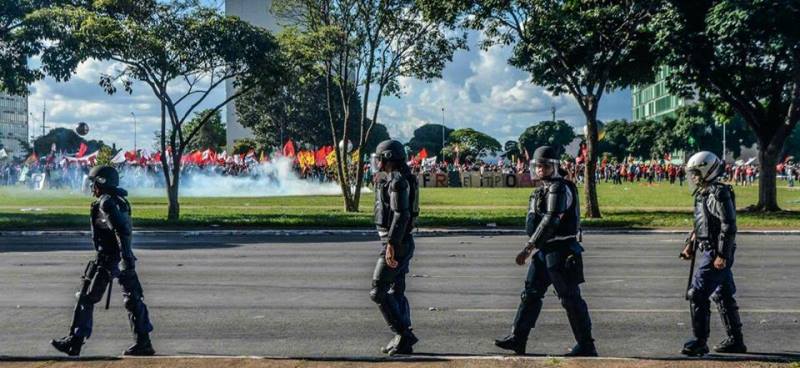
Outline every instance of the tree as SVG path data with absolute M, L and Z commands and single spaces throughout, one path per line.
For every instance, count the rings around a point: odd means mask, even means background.
M 273 3 L 273 9 L 296 26 L 299 34 L 297 48 L 313 63 L 315 72 L 325 79 L 326 105 L 332 140 L 338 158 L 336 171 L 343 194 L 345 211 L 358 212 L 364 171 L 363 155 L 357 155 L 354 172 L 348 171 L 350 157 L 340 150 L 338 142 L 344 137 L 350 137 L 349 120 L 355 104 L 362 107 L 356 128 L 358 139 L 353 144 L 361 148 L 369 138 L 378 120 L 382 97 L 393 95 L 399 97 L 401 93 L 400 78 L 416 78 L 429 80 L 440 77 L 446 62 L 450 61 L 455 50 L 464 46 L 465 36 L 450 36 L 439 23 L 423 18 L 421 10 L 413 0 L 278 0 Z M 340 96 L 342 118 L 336 120 L 333 93 Z M 361 90 L 361 98 L 357 100 L 353 98 L 355 90 Z
M 250 138 L 243 138 L 245 139 L 240 139 L 235 142 L 232 148 L 232 154 L 246 154 L 252 151 L 259 151 L 263 149 L 263 145 L 262 147 L 257 140 Z
M 583 0 L 564 1 L 550 0 L 515 0 L 501 1 L 469 0 L 422 0 L 428 15 L 451 24 L 482 30 L 487 38 L 481 45 L 485 48 L 496 44 L 515 45 L 509 63 L 530 73 L 532 82 L 545 87 L 556 95 L 566 93 L 574 97 L 585 117 L 587 126 L 587 162 L 584 176 L 585 216 L 598 219 L 601 215 L 597 198 L 595 176 L 598 142 L 597 114 L 600 101 L 605 92 L 652 80 L 654 72 L 650 45 L 653 38 L 652 33 L 645 26 L 651 18 L 653 2 L 629 0 L 611 2 Z
M 504 143 L 503 148 L 505 150 L 504 157 L 513 160 L 522 157 L 522 153 L 520 149 L 520 145 L 518 141 L 513 141 L 509 140 Z
M 800 16 L 800 8 L 796 1 L 668 0 L 651 26 L 658 31 L 655 47 L 659 52 L 660 62 L 674 70 L 666 82 L 671 91 L 686 95 L 697 93 L 699 98 L 721 108 L 730 108 L 739 113 L 755 134 L 759 148 L 760 173 L 759 178 L 759 201 L 752 209 L 767 211 L 778 211 L 776 180 L 776 165 L 785 143 L 800 118 L 800 54 L 797 47 L 800 42 L 797 20 Z
M 30 22 L 28 16 L 39 9 L 54 6 L 80 3 L 80 1 L 52 0 L 3 0 L 0 4 L 0 91 L 5 91 L 12 94 L 27 94 L 29 84 L 43 77 L 42 71 L 37 68 L 31 68 L 29 64 L 28 59 L 38 54 L 45 46 L 36 30 L 31 30 L 37 25 Z
M 197 130 L 197 134 L 186 144 L 186 151 L 211 149 L 215 151 L 220 151 L 226 145 L 226 129 L 221 120 L 221 114 L 219 110 L 211 110 L 209 109 L 196 113 L 194 118 L 182 127 L 184 136 L 189 136 L 193 131 Z M 205 117 L 206 114 L 212 114 L 210 118 Z M 206 123 L 201 125 L 205 119 Z
M 456 129 L 449 135 L 449 143 L 443 150 L 443 155 L 455 159 L 457 156 L 460 162 L 466 159 L 476 159 L 487 156 L 489 153 L 494 154 L 501 150 L 501 145 L 497 140 L 484 133 L 476 131 L 470 128 Z
M 34 141 L 33 146 L 33 150 L 39 157 L 43 157 L 51 153 L 53 144 L 55 143 L 56 151 L 71 154 L 78 152 L 81 144 L 87 144 L 87 153 L 94 152 L 104 146 L 103 141 L 92 140 L 88 141 L 81 137 L 74 130 L 63 128 L 55 128 L 50 130 L 47 134 L 37 137 Z
M 574 129 L 562 120 L 554 122 L 552 121 L 542 121 L 534 125 L 527 128 L 519 137 L 519 142 L 523 150 L 528 152 L 528 155 L 532 155 L 536 148 L 546 145 L 553 146 L 562 151 L 564 147 L 572 142 L 575 138 Z
M 708 109 L 706 104 L 700 103 L 681 107 L 677 110 L 674 117 L 666 117 L 663 121 L 663 126 L 654 146 L 657 152 L 664 153 L 677 151 L 694 152 L 703 150 L 713 152 L 722 158 L 722 138 L 723 130 L 721 124 L 726 124 L 727 149 L 736 157 L 740 156 L 742 146 L 749 147 L 755 143 L 755 137 L 739 115 L 729 117 L 717 114 Z
M 626 153 L 634 157 L 645 159 L 659 159 L 661 153 L 655 147 L 655 143 L 658 137 L 664 134 L 664 125 L 661 121 L 645 120 L 640 120 L 628 124 L 626 132 L 626 139 L 628 143 L 626 149 Z
M 447 140 L 447 138 L 454 130 L 439 124 L 425 124 L 414 130 L 413 135 L 407 145 L 412 152 L 419 152 L 424 148 L 430 154 L 435 154 L 441 152 Z
M 166 2 L 147 0 L 132 2 L 124 0 L 96 1 L 87 7 L 68 6 L 37 11 L 31 17 L 42 26 L 43 34 L 56 45 L 44 51 L 42 58 L 46 70 L 57 78 L 67 79 L 81 61 L 91 58 L 116 61 L 123 68 L 112 75 L 100 75 L 100 84 L 108 94 L 116 93 L 118 84 L 131 93 L 134 81 L 143 82 L 153 93 L 161 106 L 161 151 L 173 150 L 171 155 L 160 155 L 169 202 L 168 220 L 179 220 L 179 190 L 182 155 L 203 126 L 213 117 L 213 113 L 205 113 L 190 133 L 184 134 L 185 123 L 200 104 L 220 86 L 231 80 L 237 91 L 212 107 L 211 111 L 218 111 L 231 101 L 260 84 L 266 86 L 279 84 L 282 73 L 277 43 L 268 32 L 235 17 L 224 16 L 219 10 L 203 6 L 193 0 Z M 60 66 L 66 64 L 66 68 L 49 68 L 53 64 Z
M 114 157 L 115 153 L 111 147 L 103 145 L 99 150 L 97 157 L 96 156 L 95 166 L 112 165 L 112 160 Z
M 628 136 L 630 123 L 625 120 L 614 120 L 609 122 L 605 126 L 605 133 L 603 139 L 599 141 L 598 153 L 607 153 L 618 161 L 624 160 L 628 153 L 627 147 L 629 146 Z

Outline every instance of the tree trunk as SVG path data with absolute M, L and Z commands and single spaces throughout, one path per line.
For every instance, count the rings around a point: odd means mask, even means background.
M 584 177 L 585 210 L 584 217 L 589 218 L 601 218 L 601 214 L 598 201 L 596 187 L 596 178 L 595 176 L 596 170 L 598 139 L 598 131 L 596 122 L 597 106 L 593 104 L 586 113 L 587 123 L 587 134 L 586 138 L 587 152 L 585 164 Z
M 169 205 L 168 210 L 168 221 L 178 221 L 180 217 L 179 192 L 181 161 L 182 151 L 178 150 L 173 157 L 173 167 L 171 168 L 172 174 L 172 179 L 167 189 Z
M 759 138 L 759 151 L 758 155 L 760 167 L 759 180 L 759 203 L 755 206 L 755 210 L 771 212 L 776 211 L 780 211 L 777 201 L 777 188 L 776 179 L 777 171 L 776 166 L 779 159 L 780 149 L 771 144 L 762 142 Z

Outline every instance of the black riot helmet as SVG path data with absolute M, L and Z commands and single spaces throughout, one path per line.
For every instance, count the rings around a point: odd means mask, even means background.
M 112 189 L 118 187 L 119 183 L 119 175 L 116 169 L 110 166 L 95 166 L 90 172 L 88 178 L 89 180 L 101 189 L 107 190 Z
M 370 165 L 373 172 L 377 172 L 381 170 L 383 166 L 383 163 L 391 161 L 401 163 L 405 166 L 406 159 L 404 146 L 399 141 L 393 140 L 385 140 L 377 145 L 375 153 L 372 153 Z
M 378 144 L 375 153 L 381 161 L 389 161 L 404 162 L 406 161 L 405 150 L 403 144 L 398 141 L 394 140 L 386 140 Z
M 541 146 L 534 151 L 533 157 L 530 163 L 530 171 L 532 179 L 544 179 L 546 178 L 536 176 L 536 165 L 549 165 L 554 167 L 552 176 L 556 176 L 560 175 L 559 170 L 559 166 L 560 162 L 559 157 L 559 151 L 557 148 L 550 146 Z

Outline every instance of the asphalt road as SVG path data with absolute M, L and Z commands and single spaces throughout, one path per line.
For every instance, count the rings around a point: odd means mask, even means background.
M 159 355 L 255 355 L 309 357 L 378 357 L 378 348 L 392 337 L 368 296 L 372 269 L 380 246 L 374 238 L 334 236 L 324 237 L 138 237 L 134 240 L 139 272 L 155 329 L 152 337 Z M 502 355 L 491 341 L 507 333 L 514 314 L 526 269 L 512 262 L 524 239 L 518 236 L 455 236 L 451 237 L 419 237 L 408 285 L 415 330 L 421 340 L 415 351 L 433 355 Z M 688 264 L 676 259 L 683 238 L 678 235 L 588 235 L 584 238 L 586 277 L 583 292 L 590 308 L 599 352 L 604 356 L 672 358 L 690 335 L 688 304 L 683 300 Z M 0 354 L 12 356 L 56 356 L 47 341 L 67 333 L 80 274 L 92 253 L 85 238 L 0 237 Z M 735 271 L 747 345 L 757 359 L 776 357 L 800 359 L 800 236 L 759 236 L 740 236 Z M 94 337 L 86 344 L 83 355 L 116 355 L 132 341 L 118 285 L 110 309 L 96 308 Z M 545 301 L 544 311 L 527 347 L 530 353 L 560 355 L 574 343 L 563 311 L 551 290 Z M 714 312 L 711 341 L 715 342 L 722 338 L 722 326 Z

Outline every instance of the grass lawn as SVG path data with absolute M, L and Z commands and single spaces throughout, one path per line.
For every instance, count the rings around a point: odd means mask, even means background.
M 363 198 L 360 213 L 353 214 L 342 211 L 342 198 L 335 196 L 218 198 L 183 198 L 181 202 L 181 222 L 169 224 L 165 220 L 167 206 L 165 197 L 131 197 L 135 227 L 140 228 L 244 228 L 252 227 L 271 228 L 304 227 L 308 228 L 371 227 L 372 194 L 367 193 Z M 491 223 L 501 227 L 522 227 L 531 188 L 423 188 L 421 194 L 421 214 L 419 225 L 425 227 L 484 227 Z M 619 186 L 601 183 L 598 188 L 599 197 L 603 219 L 584 219 L 584 227 L 645 228 L 689 228 L 691 223 L 691 197 L 688 189 L 677 185 L 632 183 Z M 88 229 L 88 209 L 92 199 L 87 196 L 61 191 L 32 192 L 21 188 L 0 187 L 0 229 Z M 781 181 L 778 193 L 780 207 L 787 211 L 769 215 L 739 211 L 739 227 L 743 229 L 800 229 L 800 190 L 787 188 Z M 736 187 L 737 205 L 741 209 L 757 202 L 757 187 Z

